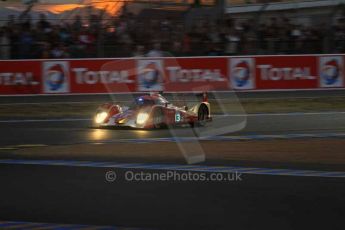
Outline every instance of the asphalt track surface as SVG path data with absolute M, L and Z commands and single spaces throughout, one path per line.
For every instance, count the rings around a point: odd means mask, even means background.
M 106 130 L 97 133 L 94 129 L 87 128 L 92 126 L 92 121 L 85 119 L 70 119 L 34 120 L 26 119 L 17 121 L 3 118 L 0 122 L 0 146 L 23 144 L 66 144 L 83 143 L 121 139 L 153 138 L 166 137 L 172 137 L 171 133 L 168 129 L 164 130 L 159 130 L 145 131 L 120 129 L 114 130 Z M 333 133 L 345 132 L 345 116 L 344 112 L 323 112 L 319 113 L 313 113 L 261 114 L 244 114 L 227 118 L 228 123 L 234 125 L 245 121 L 245 129 L 229 129 L 225 135 L 243 135 L 313 133 Z M 287 98 L 308 98 L 331 97 L 345 97 L 345 90 L 324 90 L 320 91 L 296 91 L 266 92 L 241 92 L 219 93 L 219 98 L 235 98 L 242 99 L 255 98 L 274 99 L 283 100 Z M 109 101 L 114 95 L 86 95 L 64 96 L 60 95 L 56 96 L 48 96 L 0 97 L 0 104 L 15 103 L 60 103 L 73 102 L 80 103 Z M 131 95 L 119 95 L 114 96 L 119 100 L 132 99 Z M 189 131 L 179 130 L 180 136 L 188 136 Z M 172 94 L 167 94 L 168 99 Z
M 140 229 L 301 229 L 344 229 L 345 201 L 345 184 L 343 178 L 255 175 L 243 174 L 240 181 L 205 182 L 197 181 L 142 181 L 138 182 L 125 180 L 125 175 L 129 169 L 110 168 L 9 164 L 1 164 L 0 169 L 0 220 L 52 223 L 97 225 L 136 227 Z M 98 142 L 117 139 L 127 139 L 172 137 L 169 129 L 147 131 L 120 129 L 98 130 L 87 128 L 91 122 L 87 120 L 59 121 L 28 121 L 10 121 L 0 122 L 0 146 L 24 144 L 68 144 Z M 246 127 L 241 130 L 227 133 L 226 135 L 239 135 L 325 133 L 345 133 L 345 113 L 333 113 L 291 114 L 259 114 L 246 117 Z M 319 92 L 307 92 L 293 94 L 289 93 L 278 94 L 273 96 L 289 97 L 297 94 L 302 96 L 319 97 Z M 117 180 L 113 182 L 106 182 L 105 177 L 107 170 L 114 170 L 117 174 Z M 43 98 L 27 97 L 24 102 L 37 102 Z M 59 103 L 60 97 L 44 97 L 47 102 L 55 101 Z M 131 169 L 135 172 L 158 172 L 153 170 Z M 343 91 L 333 91 L 329 95 L 344 95 Z M 91 98 L 79 97 L 70 100 L 82 100 L 89 101 Z M 23 103 L 23 98 L 13 99 L 9 101 Z M 1 103 L 8 103 L 10 98 L 0 98 Z M 240 117 L 233 117 L 235 124 Z M 253 97 L 251 93 L 242 97 Z M 268 93 L 267 97 L 273 95 Z
M 123 139 L 158 138 L 173 137 L 169 129 L 153 130 L 113 129 L 104 129 L 100 130 L 92 129 L 92 120 L 58 120 L 28 120 L 18 121 L 14 120 L 0 121 L 0 146 L 31 144 L 44 144 L 48 145 L 59 144 L 67 144 L 90 143 Z M 230 130 L 224 135 L 258 135 L 263 134 L 267 135 L 282 134 L 342 133 L 345 133 L 345 113 L 339 113 L 316 113 L 306 114 L 300 113 L 292 114 L 288 113 L 284 114 L 257 114 L 229 117 L 230 124 L 235 124 L 245 120 L 245 128 L 241 130 Z M 190 136 L 190 132 L 189 128 L 181 128 L 179 137 L 185 137 Z
M 120 226 L 133 227 L 139 227 L 143 229 L 314 229 L 344 229 L 345 199 L 344 195 L 345 187 L 344 180 L 319 178 L 242 175 L 241 181 L 219 182 L 193 182 L 189 181 L 141 182 L 125 181 L 126 170 L 116 169 L 118 180 L 112 183 L 106 182 L 104 176 L 107 169 L 52 166 L 38 166 L 6 165 L 0 167 L 0 180 L 2 184 L 0 200 L 0 217 L 4 220 L 17 220 L 35 222 Z

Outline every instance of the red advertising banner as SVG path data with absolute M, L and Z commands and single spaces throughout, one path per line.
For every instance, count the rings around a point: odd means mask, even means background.
M 117 59 L 115 60 L 81 60 L 59 61 L 43 61 L 42 64 L 44 84 L 43 85 L 43 93 L 109 93 L 130 92 L 136 90 L 136 76 L 134 71 L 135 67 L 135 60 Z M 53 74 L 59 74 L 56 76 Z
M 232 88 L 237 89 L 260 89 L 258 90 L 267 89 L 303 89 L 318 88 L 317 57 L 313 56 L 261 56 L 256 58 L 248 57 L 231 58 L 230 63 L 230 75 Z
M 318 88 L 317 57 L 311 56 L 296 56 L 292 57 L 286 56 L 275 56 L 271 57 L 258 57 L 255 59 L 256 63 L 256 89 L 303 89 Z
M 227 58 L 180 58 L 178 59 L 167 59 L 164 61 L 165 65 L 165 87 L 166 91 L 212 91 L 229 90 L 228 69 L 228 63 Z
M 137 69 L 138 91 L 166 91 L 170 92 L 183 91 L 187 91 L 194 92 L 192 91 L 219 90 L 229 90 L 227 67 L 227 58 L 167 58 L 165 59 L 141 59 L 137 60 Z
M 0 61 L 0 95 L 51 94 L 83 94 L 106 93 L 145 92 L 152 91 L 180 92 L 242 90 L 287 90 L 329 88 L 344 88 L 345 79 L 344 68 L 344 55 L 324 55 L 314 56 L 302 55 L 288 56 L 226 57 L 164 58 L 120 59 L 89 59 L 67 60 L 28 60 Z
M 113 60 L 93 60 L 85 61 L 81 60 L 77 61 L 70 61 L 71 69 L 71 81 L 72 92 L 77 93 L 106 93 L 131 92 L 136 91 L 136 84 L 135 61 L 130 59 L 117 59 Z
M 9 94 L 14 95 L 19 94 L 17 95 L 26 94 L 37 94 L 41 93 L 41 79 L 40 62 L 34 61 L 0 61 L 0 94 L 5 95 Z
M 132 92 L 137 90 L 136 83 L 136 64 L 134 59 L 97 59 L 93 60 L 46 60 L 36 61 L 32 60 L 28 61 L 0 61 L 0 95 L 45 94 L 94 93 L 109 93 Z

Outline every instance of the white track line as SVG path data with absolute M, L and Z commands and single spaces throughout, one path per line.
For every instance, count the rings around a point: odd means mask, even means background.
M 213 117 L 253 117 L 272 116 L 304 116 L 323 115 L 334 115 L 345 114 L 345 111 L 330 111 L 326 112 L 297 112 L 279 113 L 263 113 L 245 114 L 231 114 L 217 115 L 213 115 Z
M 277 168 L 252 168 L 237 166 L 218 166 L 196 165 L 188 165 L 166 164 L 144 163 L 128 163 L 106 162 L 100 162 L 94 161 L 94 162 L 59 160 L 27 160 L 7 159 L 3 159 L 5 160 L 0 160 L 0 164 L 19 165 L 31 165 L 58 166 L 104 168 L 127 169 L 157 170 L 167 171 L 165 170 L 178 171 L 196 172 L 213 173 L 228 173 L 251 174 L 257 175 L 278 176 L 310 177 L 329 178 L 345 178 L 345 172 L 341 171 L 322 171 L 312 170 Z
M 75 104 L 86 104 L 97 103 L 101 104 L 101 102 L 94 102 L 88 101 L 90 102 L 33 102 L 21 103 L 23 102 L 15 103 L 0 103 L 0 106 L 10 106 L 27 105 L 54 105 Z
M 261 101 L 262 100 L 277 100 L 288 99 L 286 100 L 295 99 L 314 99 L 335 98 L 344 98 L 345 96 L 345 95 L 334 95 L 330 96 L 306 96 L 294 97 L 290 96 L 284 97 L 248 97 L 242 98 L 235 96 L 237 97 L 229 98 L 224 98 L 210 99 L 211 100 L 230 101 L 245 100 L 243 101 L 257 100 Z M 27 105 L 45 105 L 49 104 L 53 105 L 66 104 L 90 104 L 98 103 L 100 104 L 104 102 L 100 101 L 73 101 L 69 102 L 63 101 L 57 101 L 55 102 L 27 102 L 1 103 L 0 101 L 0 106 L 6 106 Z M 122 103 L 124 104 L 133 102 L 130 100 L 120 100 L 116 102 L 118 103 Z M 199 102 L 195 100 L 196 101 L 188 101 L 191 102 Z M 171 100 L 172 102 L 175 100 Z
M 332 115 L 345 114 L 345 111 L 330 111 L 328 112 L 298 112 L 280 113 L 264 113 L 246 114 L 238 114 L 220 115 L 215 115 L 218 116 L 228 116 L 232 117 L 245 116 L 251 117 L 270 116 L 304 116 L 309 115 L 307 116 L 314 115 Z
M 345 114 L 345 111 L 332 111 L 328 112 L 306 112 L 286 113 L 267 113 L 247 114 L 237 114 L 217 115 L 212 115 L 215 117 L 252 117 L 273 116 L 303 116 L 324 115 L 334 115 Z M 83 118 L 62 118 L 60 119 L 26 119 L 0 120 L 0 123 L 20 123 L 39 122 L 53 122 L 84 121 L 89 121 L 93 119 Z
M 39 122 L 62 122 L 83 121 L 90 121 L 91 119 L 73 118 L 69 119 L 32 119 L 18 120 L 0 120 L 0 123 L 22 123 Z

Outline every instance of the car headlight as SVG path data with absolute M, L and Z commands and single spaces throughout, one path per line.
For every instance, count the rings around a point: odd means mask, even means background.
M 144 113 L 142 112 L 137 115 L 137 119 L 136 120 L 137 124 L 141 125 L 144 124 L 149 117 L 149 114 L 148 113 Z
M 122 124 L 126 123 L 126 118 L 120 120 L 116 123 Z
M 94 120 L 97 124 L 103 123 L 107 117 L 108 115 L 108 113 L 106 112 L 99 112 L 101 113 L 97 113 Z

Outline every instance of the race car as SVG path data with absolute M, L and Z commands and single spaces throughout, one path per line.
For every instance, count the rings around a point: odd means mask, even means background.
M 137 97 L 130 106 L 123 106 L 112 103 L 106 103 L 101 105 L 97 110 L 93 120 L 96 127 L 129 127 L 143 129 L 149 129 L 160 128 L 170 126 L 184 126 L 188 125 L 192 127 L 196 125 L 204 126 L 207 122 L 211 121 L 211 108 L 208 102 L 206 93 L 204 93 L 202 101 L 189 108 L 186 106 L 181 107 L 175 106 L 171 103 L 159 93 L 152 93 L 150 94 Z

